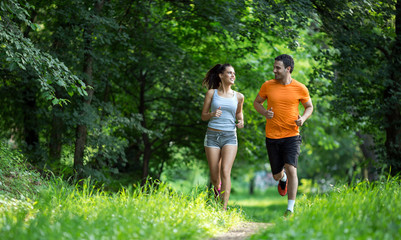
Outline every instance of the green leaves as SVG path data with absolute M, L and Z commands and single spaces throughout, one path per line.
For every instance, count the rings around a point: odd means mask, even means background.
M 8 0 L 0 4 L 1 14 L 5 17 L 0 22 L 0 40 L 3 44 L 0 50 L 0 54 L 3 53 L 10 71 L 22 70 L 23 71 L 32 71 L 36 75 L 42 90 L 49 93 L 43 97 L 48 99 L 52 99 L 52 103 L 67 102 L 65 99 L 56 100 L 55 92 L 52 83 L 55 83 L 62 88 L 66 88 L 71 85 L 75 85 L 78 94 L 84 96 L 86 92 L 81 90 L 85 88 L 85 84 L 76 76 L 61 62 L 47 53 L 42 51 L 35 46 L 29 38 L 25 38 L 14 21 L 22 20 L 28 26 L 34 30 L 38 30 L 38 25 L 30 22 L 27 18 L 29 14 L 28 11 L 16 2 L 12 0 Z M 26 3 L 25 5 L 28 9 L 32 7 Z M 47 96 L 53 96 L 50 98 Z

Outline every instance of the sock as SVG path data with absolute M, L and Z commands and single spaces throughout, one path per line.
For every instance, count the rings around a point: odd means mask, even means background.
M 289 211 L 294 212 L 294 210 L 295 200 L 288 200 L 288 205 L 287 210 L 291 210 Z
M 286 182 L 287 178 L 287 176 L 285 172 L 284 173 L 284 174 L 282 178 L 281 177 L 280 181 Z

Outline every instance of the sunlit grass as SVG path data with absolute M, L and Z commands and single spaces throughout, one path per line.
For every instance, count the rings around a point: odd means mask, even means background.
M 283 197 L 278 194 L 276 187 L 271 187 L 264 191 L 257 191 L 252 195 L 247 192 L 236 192 L 231 195 L 230 200 L 230 204 L 237 206 L 241 206 L 245 214 L 248 221 L 261 222 L 271 223 L 275 221 L 278 217 L 282 216 L 286 208 L 287 204 L 287 196 Z
M 244 217 L 240 209 L 231 206 L 228 211 L 223 211 L 221 206 L 214 198 L 206 186 L 193 188 L 189 192 L 179 193 L 164 183 L 152 181 L 143 187 L 131 185 L 116 192 L 107 191 L 88 179 L 83 180 L 72 186 L 58 177 L 48 181 L 42 179 L 39 173 L 27 168 L 22 154 L 15 150 L 9 149 L 7 145 L 0 141 L 0 239 L 30 239 L 75 239 L 173 239 L 207 239 L 234 226 L 243 221 Z
M 108 193 L 95 188 L 89 181 L 82 182 L 82 186 L 71 187 L 61 180 L 51 181 L 49 188 L 42 192 L 37 201 L 25 207 L 7 208 L 2 208 L 0 223 L 0 236 L 4 239 L 206 239 L 243 221 L 240 211 L 234 207 L 227 211 L 223 211 L 205 189 L 195 189 L 191 195 L 181 195 L 171 190 L 166 184 L 160 183 L 148 185 L 144 188 L 130 189 L 124 189 L 117 193 Z
M 398 239 L 401 235 L 401 216 L 400 212 L 401 206 L 401 184 L 399 178 L 394 178 L 386 181 L 370 183 L 364 182 L 351 186 L 346 185 L 333 188 L 330 192 L 318 195 L 305 195 L 297 201 L 296 212 L 291 218 L 287 219 L 281 218 L 276 222 L 275 227 L 269 228 L 263 233 L 252 238 L 253 239 L 364 239 Z

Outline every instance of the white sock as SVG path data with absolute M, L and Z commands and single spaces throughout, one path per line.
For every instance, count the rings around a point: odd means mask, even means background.
M 285 182 L 287 180 L 287 176 L 285 172 L 284 173 L 284 174 L 282 178 L 279 180 Z
M 294 211 L 295 200 L 288 200 L 288 205 L 287 209 L 291 211 L 291 212 L 295 212 Z

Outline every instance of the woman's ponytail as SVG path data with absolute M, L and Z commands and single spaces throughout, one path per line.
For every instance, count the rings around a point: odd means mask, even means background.
M 227 67 L 231 66 L 232 65 L 225 63 L 227 64 L 217 64 L 212 68 L 208 71 L 204 79 L 203 80 L 203 85 L 208 87 L 208 89 L 216 89 L 220 86 L 221 80 L 219 76 L 219 74 L 224 72 Z

